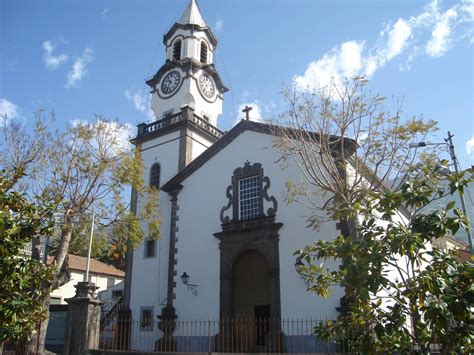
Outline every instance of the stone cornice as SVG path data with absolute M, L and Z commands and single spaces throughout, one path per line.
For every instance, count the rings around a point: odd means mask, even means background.
M 214 47 L 217 45 L 217 39 L 211 30 L 208 26 L 203 27 L 198 25 L 192 24 L 185 24 L 175 23 L 172 27 L 163 37 L 163 43 L 166 45 L 173 35 L 178 29 L 189 30 L 192 32 L 198 31 L 202 31 L 207 34 L 208 37 L 210 42 L 211 42 Z

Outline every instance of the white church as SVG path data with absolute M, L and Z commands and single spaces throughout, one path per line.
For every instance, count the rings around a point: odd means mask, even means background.
M 137 326 L 131 330 L 130 348 L 143 348 L 136 339 L 146 335 L 155 348 L 160 344 L 180 348 L 180 337 L 191 335 L 183 328 L 186 321 L 224 321 L 230 319 L 273 320 L 321 318 L 336 318 L 345 291 L 338 289 L 326 300 L 307 292 L 304 281 L 295 269 L 295 251 L 317 240 L 333 238 L 340 234 L 337 221 L 325 223 L 318 232 L 306 227 L 305 221 L 310 212 L 300 204 L 285 204 L 287 180 L 300 180 L 297 166 L 290 165 L 284 169 L 276 162 L 280 156 L 272 147 L 275 137 L 271 125 L 243 120 L 225 133 L 218 129 L 226 87 L 213 63 L 217 39 L 205 22 L 195 1 L 190 1 L 182 16 L 163 37 L 167 61 L 147 83 L 151 89 L 151 106 L 157 121 L 147 124 L 140 124 L 133 142 L 140 149 L 144 165 L 144 181 L 159 189 L 162 221 L 161 238 L 157 240 L 145 239 L 143 244 L 129 255 L 124 304 Z M 206 329 L 206 339 L 215 338 L 204 345 L 211 350 L 218 349 L 218 343 L 243 342 L 243 335 L 250 346 L 269 346 L 268 334 L 273 333 L 274 350 L 286 350 L 294 334 L 311 334 L 312 327 L 295 323 L 292 329 L 279 325 L 272 329 L 265 325 L 264 335 L 252 330 L 235 335 L 235 331 L 224 331 L 222 325 Z M 138 211 L 144 203 L 139 196 L 134 196 L 133 204 Z

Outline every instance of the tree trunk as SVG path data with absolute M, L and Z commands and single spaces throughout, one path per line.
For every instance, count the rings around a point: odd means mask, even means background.
M 46 334 L 48 326 L 49 320 L 49 312 L 50 296 L 48 295 L 45 299 L 43 303 L 43 309 L 45 309 L 45 317 L 38 324 L 36 328 L 30 336 L 30 338 L 26 344 L 25 350 L 27 354 L 46 354 L 45 344 Z
M 67 283 L 70 279 L 70 273 L 68 268 L 67 257 L 69 246 L 69 244 L 72 233 L 71 229 L 67 227 L 62 235 L 59 249 L 55 257 L 56 264 L 55 267 L 54 279 L 52 281 L 52 290 L 53 290 Z M 49 315 L 50 295 L 48 294 L 43 301 L 44 317 L 30 336 L 30 338 L 26 344 L 26 354 L 43 354 L 48 353 L 45 348 L 45 342 L 49 319 Z M 39 250 L 39 246 L 40 242 L 39 238 L 33 238 L 32 258 L 41 262 L 41 258 Z M 42 287 L 50 287 L 50 285 L 45 283 Z

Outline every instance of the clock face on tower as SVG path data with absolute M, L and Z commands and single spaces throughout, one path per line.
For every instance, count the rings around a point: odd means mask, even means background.
M 163 94 L 170 94 L 174 92 L 178 87 L 180 83 L 181 79 L 181 76 L 179 72 L 175 70 L 174 70 L 165 75 L 167 76 L 165 76 L 162 80 L 161 85 L 161 90 Z
M 202 73 L 198 80 L 198 85 L 201 92 L 206 98 L 211 98 L 214 96 L 215 90 L 215 86 L 212 78 L 208 75 L 204 73 Z

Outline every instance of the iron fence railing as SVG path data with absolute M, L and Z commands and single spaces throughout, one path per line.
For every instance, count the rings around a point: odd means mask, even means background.
M 155 352 L 199 352 L 262 353 L 284 352 L 291 353 L 345 353 L 347 348 L 345 341 L 323 341 L 314 334 L 314 327 L 322 321 L 315 319 L 296 320 L 286 319 L 269 319 L 236 319 L 191 321 L 183 320 L 153 321 L 146 319 L 135 321 L 128 319 L 120 319 L 113 323 L 113 326 L 102 328 L 100 336 L 100 348 L 104 350 L 125 350 Z

